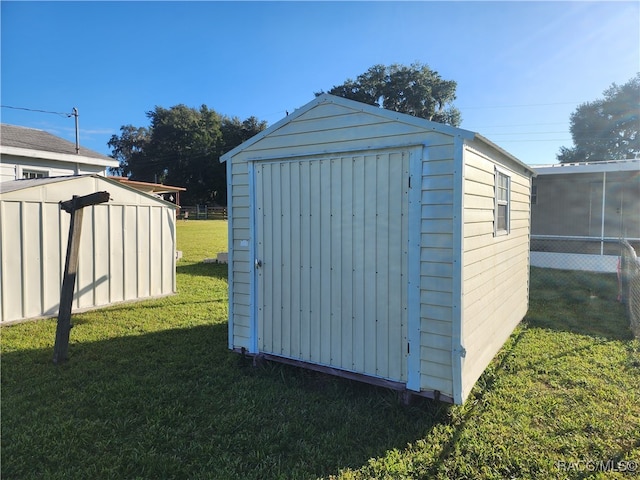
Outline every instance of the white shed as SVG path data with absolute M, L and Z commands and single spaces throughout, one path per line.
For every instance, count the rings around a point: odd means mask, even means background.
M 84 208 L 76 285 L 73 306 L 74 311 L 108 305 L 114 303 L 168 295 L 176 292 L 175 271 L 176 239 L 175 232 L 175 205 L 99 175 L 82 175 L 19 180 L 0 183 L 0 322 L 7 323 L 32 318 L 57 315 L 69 230 L 70 215 L 61 209 L 59 202 L 101 191 L 109 192 L 112 199 L 107 203 Z
M 531 168 L 476 133 L 324 94 L 221 157 L 227 162 L 229 222 L 229 349 L 462 404 L 480 375 L 524 316 L 528 307 Z

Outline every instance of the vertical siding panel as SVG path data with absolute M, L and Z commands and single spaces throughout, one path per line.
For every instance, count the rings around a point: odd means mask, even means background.
M 171 255 L 161 254 L 164 261 L 163 266 L 163 293 L 167 294 L 172 293 L 177 291 L 176 282 L 176 250 L 177 246 L 176 239 L 176 219 L 175 210 L 171 209 L 163 209 L 163 221 L 163 253 L 167 249 L 171 249 Z
M 108 220 L 108 205 L 100 205 L 94 207 L 92 223 L 93 229 L 94 273 L 94 305 L 105 305 L 109 303 L 109 248 L 110 228 L 112 228 Z
M 310 262 L 309 266 L 310 270 L 310 355 L 311 361 L 317 362 L 321 362 L 321 351 L 320 347 L 321 343 L 321 331 L 320 326 L 321 318 L 321 297 L 317 294 L 317 290 L 321 288 L 321 264 L 322 260 L 321 256 L 320 241 L 322 234 L 320 228 L 321 224 L 320 220 L 321 214 L 321 182 L 320 161 L 309 161 L 310 197 L 310 233 L 311 237 Z
M 364 251 L 365 255 L 364 262 L 364 292 L 366 297 L 376 291 L 377 275 L 376 271 L 377 255 L 376 216 L 377 206 L 376 155 L 369 155 L 365 157 L 364 176 Z M 377 305 L 368 298 L 364 298 L 364 323 L 361 327 L 363 330 L 361 334 L 363 339 L 360 348 L 364 350 L 365 371 L 369 373 L 376 373 L 377 353 L 376 325 L 378 321 Z
M 82 208 L 82 220 L 78 259 L 77 274 L 74 292 L 75 294 L 75 305 L 79 308 L 84 308 L 93 305 L 93 292 L 92 285 L 94 277 L 94 268 L 93 249 L 94 245 L 93 216 L 93 212 L 94 206 Z
M 340 256 L 340 274 L 341 280 L 339 301 L 341 308 L 340 324 L 341 348 L 341 364 L 343 368 L 350 370 L 354 369 L 352 344 L 353 340 L 352 324 L 354 316 L 353 303 L 354 297 L 353 280 L 354 276 L 353 245 L 353 221 L 354 217 L 353 198 L 353 157 L 341 159 L 339 167 L 339 173 L 341 181 L 340 202 L 336 202 L 338 219 L 334 224 L 339 228 L 342 245 Z
M 24 202 L 22 212 L 21 222 L 24 235 L 22 239 L 24 245 L 23 256 L 24 254 L 23 263 L 24 272 L 23 279 L 23 294 L 24 302 L 23 311 L 25 317 L 31 317 L 40 315 L 42 313 L 41 294 L 40 290 L 42 286 L 41 269 L 40 265 L 41 259 L 41 252 L 40 243 L 42 239 L 41 222 L 41 218 L 42 212 L 40 207 L 40 203 L 30 202 Z
M 376 251 L 374 259 L 375 263 L 375 278 L 376 318 L 375 329 L 376 375 L 387 377 L 391 360 L 389 353 L 389 320 L 390 281 L 389 260 L 388 256 L 390 252 L 390 232 L 391 228 L 389 215 L 391 171 L 388 154 L 376 155 L 375 171 L 376 175 L 375 182 L 376 199 L 375 224 Z
M 312 239 L 310 210 L 311 206 L 311 186 L 310 171 L 307 162 L 297 162 L 300 178 L 300 266 L 300 358 L 307 360 L 311 360 L 311 294 L 313 287 L 311 273 L 311 243 Z
M 2 202 L 3 207 L 2 228 L 2 241 L 4 250 L 2 267 L 4 272 L 13 272 L 13 277 L 8 281 L 3 283 L 3 321 L 11 320 L 22 318 L 24 272 L 22 268 L 22 258 L 24 255 L 22 241 L 21 211 L 22 207 L 22 202 Z M 15 299 L 18 301 L 10 301 L 10 299 Z
M 150 206 L 147 209 L 148 218 L 147 219 L 147 230 L 146 235 L 148 246 L 148 295 L 153 296 L 155 295 L 158 264 L 155 263 L 159 260 L 156 255 L 158 248 L 158 244 L 157 240 L 159 240 L 156 233 L 155 211 L 156 207 Z
M 292 162 L 288 164 L 289 172 L 290 195 L 289 202 L 290 236 L 290 244 L 288 256 L 290 268 L 290 310 L 289 314 L 290 334 L 290 342 L 289 351 L 291 356 L 300 358 L 301 354 L 300 336 L 301 330 L 300 326 L 301 312 L 301 268 L 302 264 L 301 251 L 301 220 L 300 216 L 301 200 L 300 169 L 299 162 Z
M 124 242 L 124 228 L 123 207 L 119 205 L 108 205 L 109 213 L 109 222 L 112 227 L 109 233 L 110 239 L 109 243 L 110 249 L 109 261 L 110 289 L 110 302 L 116 302 L 124 300 L 124 268 L 123 264 L 124 254 L 123 248 Z
M 320 162 L 320 194 L 316 200 L 320 208 L 320 229 L 316 232 L 320 240 L 320 260 L 319 264 L 321 281 L 320 285 L 320 296 L 319 301 L 321 310 L 320 315 L 320 362 L 324 364 L 331 364 L 331 332 L 332 322 L 331 299 L 331 280 L 332 240 L 331 223 L 330 212 L 331 214 L 330 200 L 333 193 L 331 181 L 331 160 L 324 159 Z
M 262 209 L 261 230 L 264 233 L 262 237 L 263 241 L 262 243 L 263 253 L 259 256 L 263 262 L 263 266 L 260 270 L 262 278 L 262 299 L 259 304 L 263 310 L 262 335 L 262 348 L 268 351 L 272 351 L 273 345 L 273 308 L 272 301 L 274 276 L 273 275 L 273 267 L 269 264 L 273 263 L 273 252 L 270 248 L 273 243 L 267 243 L 266 239 L 273 239 L 273 233 L 272 228 L 274 221 L 272 217 L 272 199 L 270 190 L 270 186 L 272 185 L 270 164 L 260 166 L 259 170 L 262 178 L 260 182 L 262 187 L 260 193 Z
M 39 314 L 42 315 L 45 310 L 45 303 L 46 291 L 45 293 L 47 272 L 49 264 L 46 261 L 46 250 L 45 246 L 46 242 L 49 238 L 50 232 L 46 227 L 45 218 L 45 209 L 46 205 L 43 201 L 39 206 L 40 241 L 39 244 L 40 272 L 40 310 Z
M 268 193 L 271 203 L 271 229 L 272 235 L 270 239 L 271 254 L 268 258 L 270 272 L 272 276 L 272 281 L 271 295 L 267 297 L 270 303 L 270 310 L 271 314 L 270 321 L 272 326 L 271 331 L 272 339 L 271 337 L 272 352 L 276 353 L 283 354 L 282 338 L 283 324 L 283 293 L 282 289 L 283 281 L 283 236 L 285 233 L 282 229 L 282 202 L 283 186 L 281 183 L 280 166 L 277 164 L 270 164 L 269 168 L 271 183 L 268 183 L 269 189 Z
M 281 353 L 287 356 L 291 356 L 295 353 L 291 350 L 291 324 L 293 317 L 291 310 L 291 294 L 292 286 L 291 277 L 292 273 L 291 268 L 292 264 L 291 253 L 291 184 L 289 162 L 282 162 L 279 166 L 279 190 L 278 194 L 280 202 L 278 208 L 280 215 L 280 229 L 281 233 L 280 248 L 281 267 L 277 270 L 281 273 L 280 285 L 281 305 L 281 310 L 279 314 L 281 319 L 280 344 Z
M 405 175 L 404 175 L 406 155 L 402 154 L 392 154 L 389 159 L 389 205 L 388 216 L 389 220 L 388 243 L 388 311 L 387 343 L 386 347 L 390 357 L 388 377 L 398 379 L 403 378 L 403 364 L 404 348 L 402 340 L 404 324 L 403 308 L 406 303 L 406 298 L 403 294 L 403 285 L 406 280 L 403 270 L 405 263 L 404 252 L 406 248 L 403 241 L 403 220 L 406 202 L 406 195 L 404 189 Z
M 365 248 L 364 213 L 364 196 L 363 192 L 364 186 L 365 167 L 364 157 L 358 156 L 353 159 L 353 186 L 352 190 L 353 198 L 353 243 L 352 247 L 353 269 L 353 306 L 352 345 L 354 371 L 361 372 L 365 371 L 364 325 L 363 321 L 365 317 L 365 274 L 364 270 L 366 258 Z
M 28 223 L 26 220 L 26 210 L 28 206 L 27 202 L 20 202 L 19 217 L 16 223 L 19 227 L 20 231 L 20 249 L 21 255 L 20 259 L 21 285 L 20 294 L 21 304 L 20 317 L 26 317 L 28 314 L 28 299 L 29 291 L 28 287 L 29 277 L 28 263 L 29 251 L 27 240 L 29 236 L 28 227 Z
M 136 229 L 138 274 L 137 283 L 137 298 L 149 296 L 150 275 L 149 256 L 150 247 L 148 242 L 149 238 L 149 206 L 138 206 L 136 210 Z
M 6 283 L 5 277 L 6 271 L 5 260 L 7 255 L 6 250 L 6 236 L 8 235 L 5 229 L 6 221 L 5 206 L 5 202 L 0 199 L 0 323 L 5 321 L 7 312 L 6 311 L 6 305 L 8 302 L 4 300 L 7 298 L 5 289 Z
M 150 278 L 149 291 L 151 296 L 159 295 L 162 291 L 161 285 L 162 279 L 162 255 L 163 247 L 161 207 L 150 207 L 149 212 L 149 243 L 150 247 L 149 266 L 149 274 Z
M 409 283 L 410 279 L 409 270 L 409 240 L 410 236 L 409 231 L 409 180 L 411 173 L 411 153 L 407 152 L 403 157 L 403 178 L 402 183 L 403 199 L 401 228 L 402 248 L 401 296 L 402 300 L 402 308 L 401 312 L 403 321 L 402 323 L 401 344 L 401 378 L 408 383 L 408 361 L 409 353 L 408 349 L 409 339 Z
M 138 274 L 136 222 L 137 218 L 137 206 L 124 205 L 123 208 L 123 221 L 124 225 L 122 242 L 123 246 L 123 269 L 124 291 L 124 300 L 128 300 L 136 298 L 137 294 L 137 288 Z
M 44 227 L 43 227 L 47 240 L 43 242 L 43 261 L 46 265 L 43 275 L 43 310 L 46 315 L 52 315 L 57 313 L 60 296 L 60 292 L 62 273 L 60 269 L 61 258 L 61 249 L 59 239 L 59 215 L 61 211 L 57 204 L 49 204 L 45 203 L 43 206 L 44 210 L 43 215 Z
M 341 166 L 348 159 L 342 158 L 335 158 L 330 160 L 331 191 L 329 198 L 325 198 L 325 203 L 330 207 L 330 222 L 329 229 L 331 233 L 331 257 L 330 262 L 331 266 L 330 293 L 331 330 L 330 334 L 331 356 L 330 363 L 344 368 L 342 356 L 342 306 L 341 302 L 343 289 L 342 282 L 342 250 L 345 240 L 342 235 L 342 184 L 343 180 Z

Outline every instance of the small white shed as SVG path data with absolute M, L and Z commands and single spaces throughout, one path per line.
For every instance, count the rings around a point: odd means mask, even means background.
M 110 192 L 111 200 L 107 203 L 84 208 L 73 311 L 77 311 L 122 302 L 169 295 L 176 292 L 175 271 L 176 239 L 175 230 L 175 205 L 99 175 L 81 175 L 19 180 L 0 183 L 0 322 L 7 323 L 33 318 L 57 315 L 69 231 L 70 215 L 61 209 L 59 202 L 101 191 Z
M 228 174 L 229 239 L 230 349 L 462 404 L 480 375 L 527 312 L 528 305 L 531 168 L 476 133 L 324 94 L 223 156 Z

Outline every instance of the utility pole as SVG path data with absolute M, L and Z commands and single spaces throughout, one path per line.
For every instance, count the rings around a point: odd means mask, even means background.
M 79 154 L 79 148 L 80 150 L 79 141 L 79 115 L 77 107 L 73 107 L 72 110 L 72 114 L 75 118 L 75 139 L 76 147 L 75 145 L 76 153 L 77 154 Z

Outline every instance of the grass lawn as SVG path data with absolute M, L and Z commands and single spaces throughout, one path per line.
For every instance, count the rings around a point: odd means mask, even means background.
M 529 313 L 483 376 L 464 406 L 453 406 L 422 399 L 410 407 L 402 407 L 392 391 L 269 362 L 259 367 L 227 350 L 227 266 L 200 262 L 226 249 L 226 223 L 221 221 L 178 221 L 178 247 L 184 255 L 177 268 L 178 295 L 162 299 L 122 305 L 74 315 L 68 363 L 57 367 L 52 364 L 55 319 L 1 327 L 2 479 L 58 478 L 71 479 L 145 479 L 400 478 L 502 479 L 507 478 L 632 478 L 630 471 L 640 462 L 640 342 L 632 340 L 622 306 L 616 302 L 616 277 L 533 270 Z

